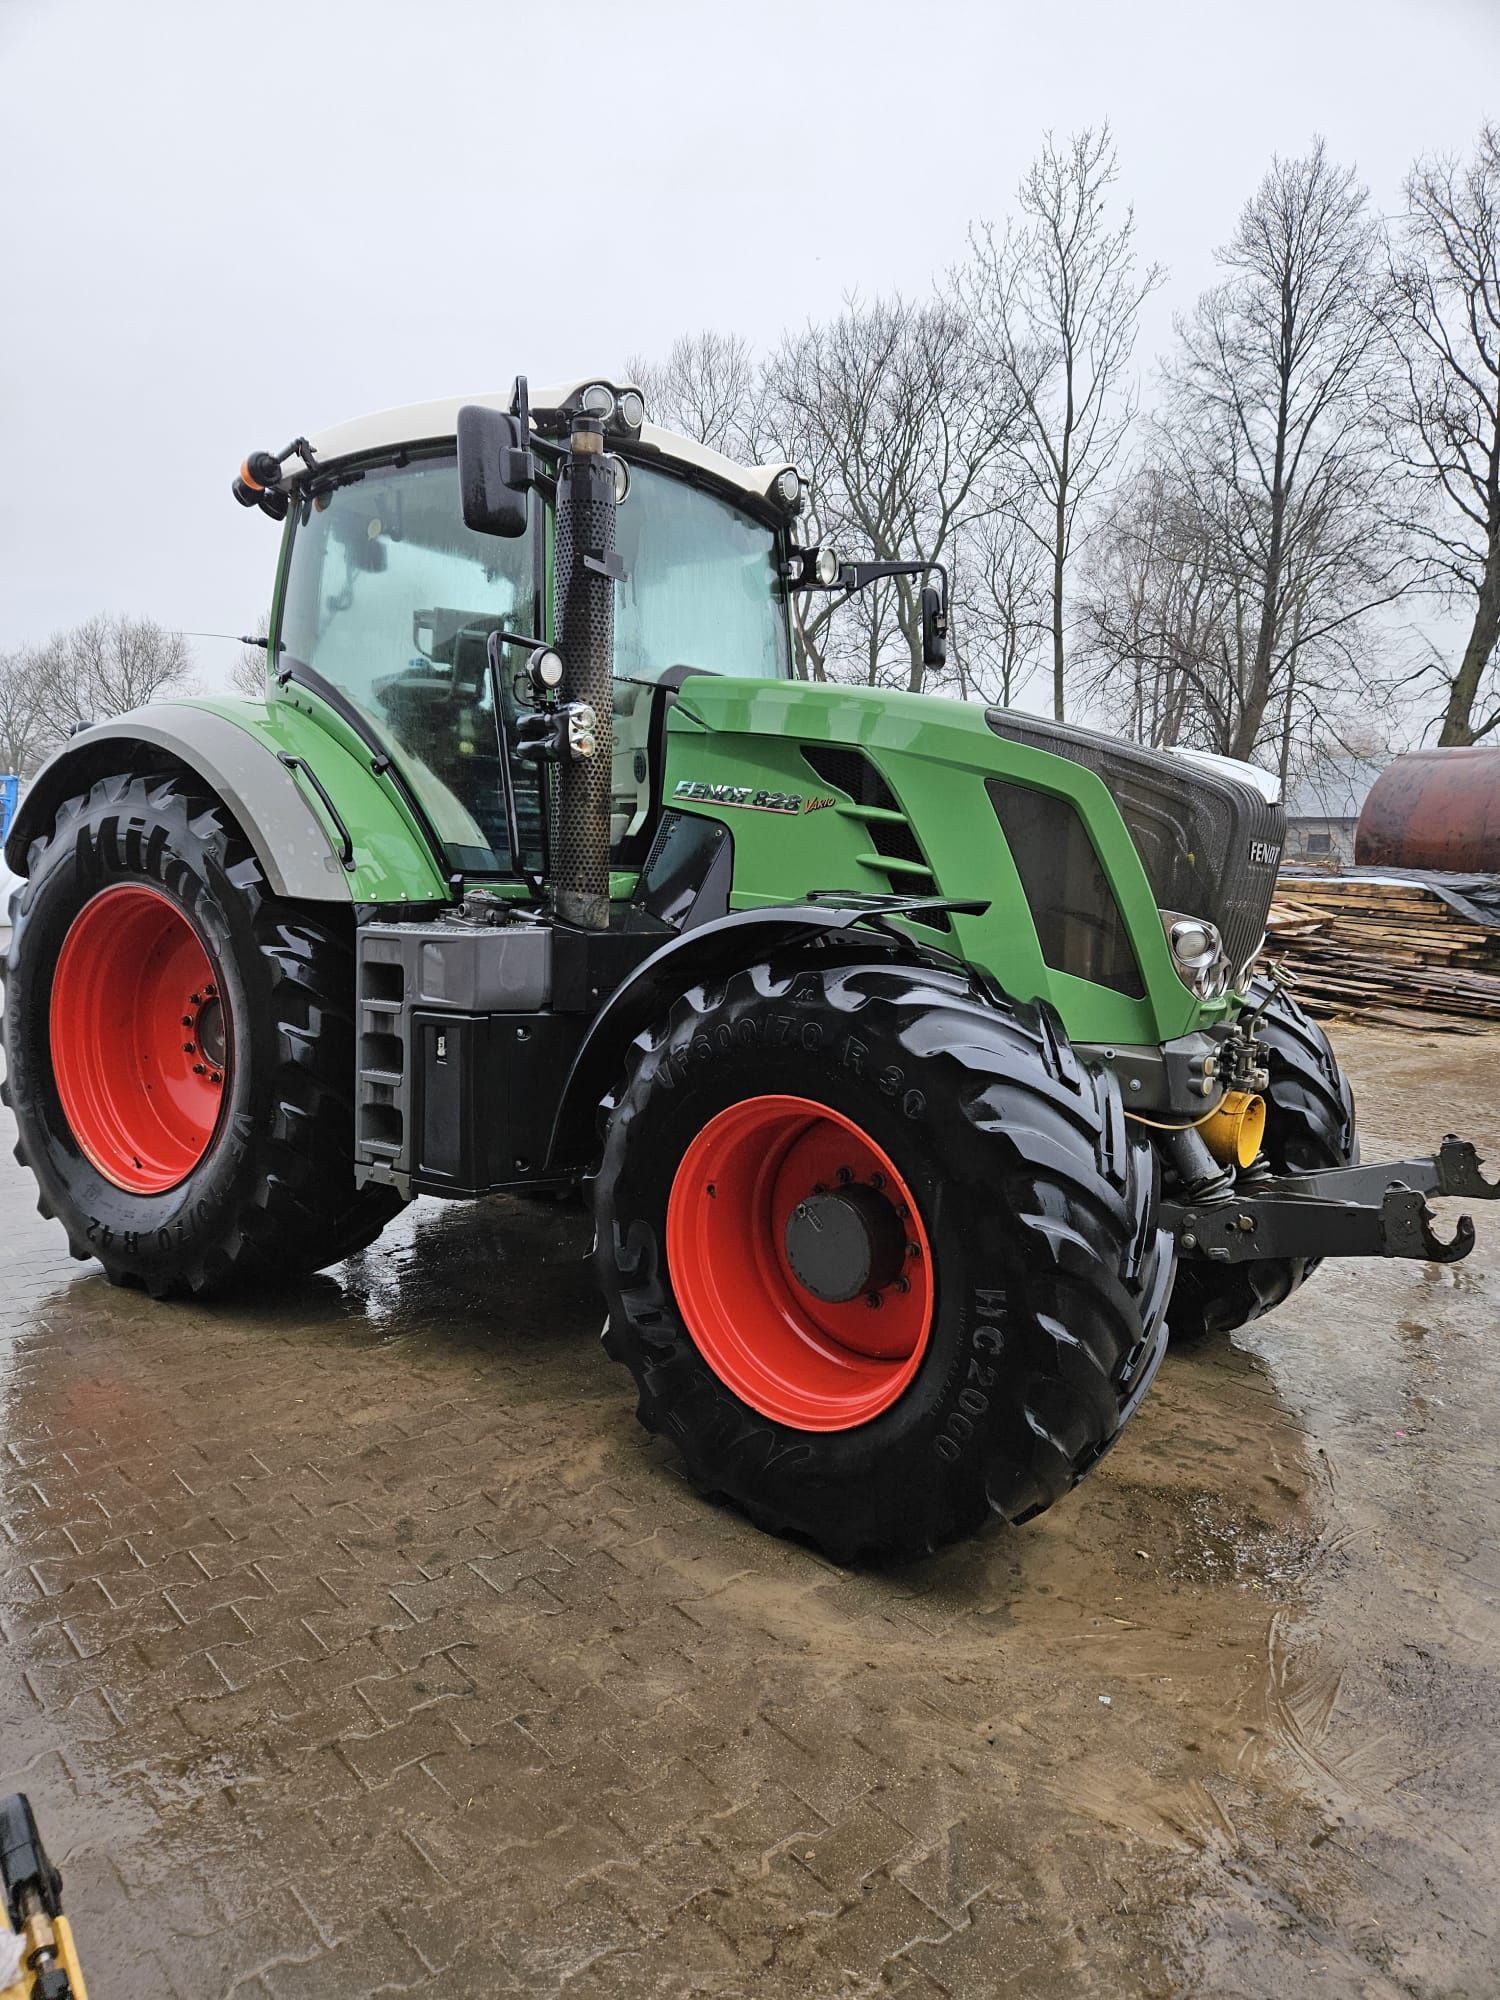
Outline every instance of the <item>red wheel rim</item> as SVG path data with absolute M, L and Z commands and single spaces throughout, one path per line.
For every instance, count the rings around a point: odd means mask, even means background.
M 745 1100 L 716 1115 L 691 1142 L 674 1177 L 667 1210 L 667 1249 L 673 1290 L 693 1340 L 712 1371 L 745 1403 L 775 1421 L 806 1431 L 838 1431 L 866 1423 L 896 1403 L 917 1372 L 929 1338 L 933 1311 L 933 1279 L 929 1243 L 917 1203 L 888 1155 L 852 1121 L 821 1103 L 795 1096 L 769 1095 Z M 787 1226 L 799 1202 L 851 1184 L 877 1191 L 899 1218 L 904 1255 L 899 1275 L 876 1290 L 839 1303 L 814 1294 L 798 1279 L 787 1253 Z
M 179 907 L 157 889 L 128 883 L 106 889 L 84 906 L 68 929 L 55 971 L 49 1008 L 53 1072 L 64 1115 L 81 1151 L 106 1179 L 130 1193 L 160 1193 L 180 1183 L 207 1153 L 218 1124 L 227 1085 L 228 1025 L 213 966 L 199 935 Z

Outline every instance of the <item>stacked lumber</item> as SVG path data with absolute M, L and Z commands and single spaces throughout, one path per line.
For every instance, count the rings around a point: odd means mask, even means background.
M 1312 1014 L 1352 1016 L 1374 1022 L 1464 1032 L 1467 1021 L 1500 1021 L 1500 928 L 1471 920 L 1422 881 L 1354 875 L 1282 877 L 1268 921 L 1267 957 L 1284 962 L 1296 976 L 1296 997 Z

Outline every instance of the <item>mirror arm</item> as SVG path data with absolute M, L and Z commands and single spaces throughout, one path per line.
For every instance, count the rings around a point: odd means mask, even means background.
M 842 566 L 835 588 L 841 588 L 846 596 L 863 589 L 873 582 L 888 577 L 937 575 L 940 579 L 945 603 L 948 596 L 948 575 L 946 565 L 939 561 L 918 559 L 910 561 L 881 561 L 848 563 Z
M 550 645 L 546 639 L 515 633 L 502 629 L 496 629 L 490 634 L 489 643 L 492 647 L 502 645 L 513 646 L 526 651 L 546 650 Z
M 803 578 L 792 582 L 789 587 L 794 590 L 838 592 L 837 602 L 842 602 L 874 582 L 886 578 L 900 576 L 919 577 L 934 574 L 940 579 L 944 603 L 948 598 L 948 573 L 946 565 L 938 560 L 917 560 L 854 562 L 842 564 L 835 582 L 822 586 L 815 579 Z

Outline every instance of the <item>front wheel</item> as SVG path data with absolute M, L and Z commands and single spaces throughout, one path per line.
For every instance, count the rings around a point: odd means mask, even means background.
M 150 778 L 122 772 L 61 806 L 51 835 L 31 850 L 28 878 L 12 898 L 12 939 L 5 966 L 5 1098 L 18 1122 L 17 1156 L 37 1177 L 42 1212 L 62 1221 L 75 1256 L 97 1258 L 110 1279 L 162 1295 L 311 1272 L 368 1246 L 402 1204 L 391 1189 L 353 1185 L 353 944 L 348 912 L 281 903 L 271 895 L 253 853 L 218 803 L 172 775 Z
M 1258 979 L 1250 987 L 1251 1000 L 1265 1007 L 1256 1035 L 1266 1051 L 1269 1076 L 1262 1157 L 1273 1174 L 1301 1173 L 1358 1163 L 1359 1151 L 1353 1093 L 1325 1032 L 1286 992 Z M 1318 1259 L 1283 1258 L 1222 1265 L 1192 1259 L 1180 1268 L 1170 1307 L 1170 1336 L 1176 1343 L 1193 1342 L 1230 1332 L 1281 1306 L 1318 1266 Z
M 1127 1131 L 1113 1076 L 1079 1065 L 1054 1020 L 1037 1009 L 983 1003 L 961 976 L 892 964 L 818 968 L 755 966 L 715 989 L 690 989 L 657 1031 L 639 1038 L 610 1114 L 595 1195 L 597 1267 L 610 1306 L 606 1346 L 636 1377 L 641 1422 L 675 1440 L 699 1484 L 734 1499 L 761 1525 L 809 1538 L 837 1558 L 928 1551 L 996 1514 L 1021 1521 L 1053 1503 L 1103 1454 L 1144 1389 L 1159 1358 L 1173 1254 L 1157 1224 L 1154 1155 Z

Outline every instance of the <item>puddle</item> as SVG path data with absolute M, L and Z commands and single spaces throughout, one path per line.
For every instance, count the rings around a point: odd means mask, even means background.
M 1487 1991 L 1496 1957 L 1500 1691 L 1500 1359 L 1493 1345 L 1500 1230 L 1486 1213 L 1470 1265 L 1327 1267 L 1288 1308 L 1229 1344 L 1171 1357 L 1121 1443 L 1075 1495 L 1037 1522 L 880 1574 L 843 1572 L 689 1493 L 668 1449 L 637 1431 L 626 1377 L 603 1359 L 583 1214 L 558 1206 L 418 1204 L 366 1257 L 278 1298 L 236 1305 L 155 1307 L 72 1264 L 0 1140 L 0 1215 L 8 1320 L 0 1339 L 0 1725 L 5 1784 L 29 1789 L 63 1866 L 92 1984 L 114 1994 L 161 1991 L 160 1960 L 204 1994 L 298 1961 L 313 1992 L 321 1953 L 416 1992 L 785 1995 L 954 1992 L 1377 1996 Z M 1345 1038 L 1372 1154 L 1461 1126 L 1500 1156 L 1492 1087 L 1500 1035 L 1432 1048 L 1369 1032 Z

